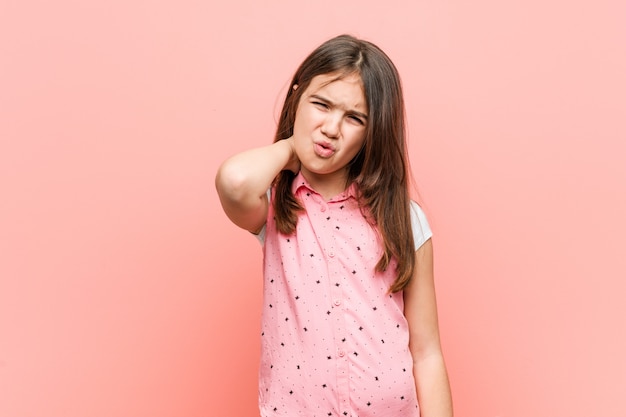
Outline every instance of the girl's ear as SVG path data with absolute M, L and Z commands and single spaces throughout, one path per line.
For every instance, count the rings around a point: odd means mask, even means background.
M 297 90 L 298 86 L 298 84 L 294 84 L 292 87 L 292 88 L 294 91 Z

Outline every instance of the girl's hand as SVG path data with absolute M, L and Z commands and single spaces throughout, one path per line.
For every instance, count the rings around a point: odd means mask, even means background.
M 288 143 L 291 153 L 290 159 L 283 169 L 289 170 L 296 174 L 300 171 L 300 162 L 295 150 L 293 135 L 292 137 L 282 140 L 287 143 Z

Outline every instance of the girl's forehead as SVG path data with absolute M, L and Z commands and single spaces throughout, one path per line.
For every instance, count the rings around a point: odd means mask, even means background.
M 331 73 L 318 75 L 313 78 L 302 97 L 321 94 L 325 95 L 327 94 L 340 101 L 346 101 L 345 105 L 347 105 L 365 110 L 367 106 L 367 101 L 361 77 L 358 73 Z
M 368 109 L 367 100 L 360 75 L 355 73 L 349 74 L 338 74 L 325 74 L 314 76 L 305 92 L 302 95 L 301 99 L 305 99 L 308 97 L 316 97 L 324 100 L 338 107 L 348 110 L 352 110 L 367 113 Z

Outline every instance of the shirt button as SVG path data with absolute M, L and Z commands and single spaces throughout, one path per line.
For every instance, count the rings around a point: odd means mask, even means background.
M 334 252 L 329 252 L 328 256 L 332 258 L 336 255 L 335 254 Z
M 321 206 L 320 210 L 323 212 L 327 211 L 326 210 L 326 207 L 325 206 Z
M 334 301 L 334 305 L 337 306 L 341 305 L 341 300 L 337 299 Z
M 343 350 L 339 350 L 338 352 L 338 356 L 340 357 L 344 357 L 345 356 L 345 352 Z

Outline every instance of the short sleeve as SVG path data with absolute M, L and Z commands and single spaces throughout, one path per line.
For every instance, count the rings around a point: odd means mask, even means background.
M 266 225 L 263 225 L 262 229 L 260 230 L 258 234 L 255 235 L 257 239 L 261 244 L 263 246 L 265 242 L 265 239 Z
M 411 224 L 414 240 L 415 250 L 419 249 L 426 241 L 432 237 L 432 232 L 430 228 L 429 224 L 426 218 L 425 214 L 419 205 L 415 202 L 411 201 L 410 207 L 411 215 Z
M 266 227 L 265 223 L 262 228 L 259 232 L 259 233 L 255 235 L 258 240 L 261 244 L 263 246 L 265 242 Z M 271 204 L 271 188 L 267 190 L 268 204 Z

